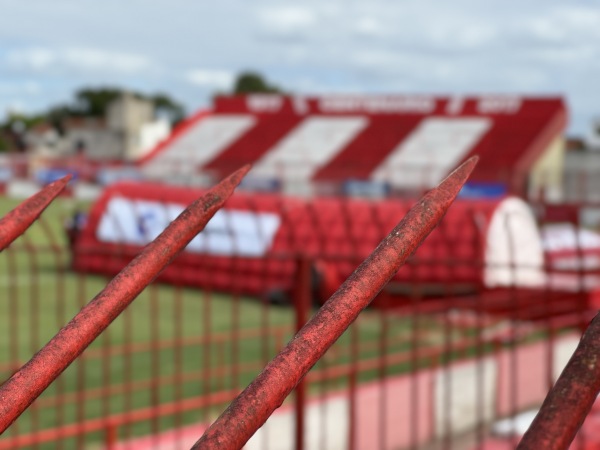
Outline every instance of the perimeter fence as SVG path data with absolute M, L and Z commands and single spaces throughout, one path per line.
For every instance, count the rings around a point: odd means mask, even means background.
M 560 220 L 574 231 L 560 238 L 573 241 L 550 254 L 548 246 L 540 269 L 544 281 L 533 286 L 518 285 L 518 270 L 533 270 L 511 261 L 498 268 L 512 275 L 504 285 L 486 286 L 485 275 L 467 282 L 455 273 L 484 273 L 492 263 L 484 257 L 491 243 L 477 235 L 460 243 L 473 246 L 469 251 L 453 247 L 458 230 L 445 219 L 438 228 L 437 246 L 421 258 L 418 251 L 401 270 L 405 275 L 392 281 L 296 388 L 295 392 L 246 445 L 251 449 L 385 449 L 482 448 L 512 448 L 525 430 L 526 412 L 537 409 L 578 342 L 581 333 L 595 313 L 596 253 L 580 243 L 577 218 L 568 214 Z M 321 303 L 331 274 L 323 269 L 324 258 L 307 251 L 279 251 L 254 261 L 256 272 L 268 278 L 272 266 L 290 266 L 293 283 L 275 295 L 272 291 L 249 295 L 234 282 L 229 289 L 211 287 L 210 281 L 200 288 L 181 282 L 151 284 L 131 306 L 62 374 L 0 438 L 0 449 L 30 448 L 187 449 L 300 328 Z M 72 271 L 75 254 L 64 234 L 63 204 L 55 204 L 33 227 L 0 255 L 0 378 L 7 379 L 107 284 L 104 275 Z M 223 259 L 202 266 L 208 279 L 218 280 L 225 269 L 242 278 L 241 257 L 233 255 L 224 267 Z M 600 445 L 600 435 L 591 424 L 598 420 L 593 409 L 577 438 L 582 449 Z M 355 254 L 328 252 L 325 262 L 336 267 L 357 266 L 365 256 L 358 249 Z M 422 276 L 441 267 L 444 276 L 431 283 Z M 474 209 L 468 220 L 475 224 L 482 219 Z M 360 229 L 347 233 L 359 239 Z M 330 235 L 318 237 L 326 243 Z

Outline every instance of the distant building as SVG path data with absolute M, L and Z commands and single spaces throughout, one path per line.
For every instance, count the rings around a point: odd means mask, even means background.
M 561 195 L 564 151 L 565 147 L 563 134 L 567 121 L 567 109 L 561 97 L 525 97 L 509 95 L 438 97 L 426 95 L 334 95 L 319 97 L 294 97 L 266 94 L 217 98 L 213 109 L 190 118 L 164 143 L 145 159 L 143 169 L 148 176 L 175 181 L 194 182 L 212 174 L 216 179 L 246 163 L 252 163 L 253 169 L 245 182 L 263 186 L 273 186 L 291 194 L 344 193 L 348 185 L 351 191 L 404 193 L 431 188 L 463 160 L 475 154 L 480 156 L 480 161 L 471 178 L 480 193 L 515 193 L 523 196 L 544 194 L 548 198 L 559 199 Z
M 567 153 L 565 159 L 564 184 L 564 201 L 571 203 L 600 203 L 600 151 L 585 150 L 587 151 L 572 151 Z
M 36 153 L 42 156 L 53 156 L 62 153 L 63 151 L 62 139 L 57 129 L 46 121 L 35 125 L 24 134 L 23 137 L 24 143 L 27 149 L 35 149 Z
M 34 127 L 25 134 L 25 141 L 28 148 L 35 156 L 45 158 L 62 158 L 85 154 L 86 159 L 98 161 L 133 161 L 142 157 L 170 134 L 170 125 L 167 120 L 154 118 L 154 107 L 151 101 L 140 99 L 129 93 L 126 93 L 109 105 L 105 118 L 79 117 L 70 117 L 64 121 L 62 136 L 55 128 L 45 123 Z
M 564 202 L 579 204 L 587 204 L 589 208 L 593 208 L 591 204 L 599 205 L 595 208 L 595 223 L 600 223 L 600 117 L 591 122 L 588 132 L 587 132 L 583 138 L 570 138 L 567 142 L 567 151 L 565 157 L 564 184 Z

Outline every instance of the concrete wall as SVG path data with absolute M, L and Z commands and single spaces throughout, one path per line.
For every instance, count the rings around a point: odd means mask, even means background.
M 108 129 L 129 132 L 135 132 L 141 128 L 144 124 L 154 120 L 154 108 L 151 102 L 139 99 L 131 94 L 124 94 L 123 96 L 111 103 L 108 107 L 106 117 Z

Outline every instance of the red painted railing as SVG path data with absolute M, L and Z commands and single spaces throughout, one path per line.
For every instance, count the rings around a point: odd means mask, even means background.
M 553 387 L 544 401 L 539 412 L 517 448 L 524 450 L 545 449 L 560 450 L 569 448 L 600 392 L 600 316 L 596 316 L 584 333 L 575 352 Z
M 415 206 L 373 253 L 307 323 L 311 261 L 301 255 L 297 262 L 297 277 L 295 297 L 296 336 L 284 347 L 292 325 L 248 330 L 240 327 L 240 302 L 232 302 L 232 333 L 222 333 L 212 322 L 211 301 L 204 302 L 203 313 L 197 318 L 204 334 L 189 337 L 175 329 L 172 340 L 154 340 L 149 344 L 132 342 L 128 336 L 130 315 L 124 314 L 125 344 L 107 342 L 84 353 L 80 362 L 90 364 L 97 357 L 104 362 L 102 377 L 106 379 L 101 389 L 65 391 L 61 386 L 56 394 L 42 397 L 32 407 L 32 424 L 36 419 L 39 406 L 57 407 L 57 417 L 64 415 L 65 405 L 80 405 L 114 395 L 125 395 L 125 403 L 131 402 L 132 392 L 149 390 L 153 395 L 150 406 L 111 414 L 106 406 L 102 417 L 71 424 L 63 423 L 54 429 L 19 435 L 0 440 L 0 448 L 37 445 L 76 436 L 80 448 L 85 434 L 103 430 L 107 448 L 118 448 L 120 430 L 142 421 L 150 421 L 153 435 L 160 435 L 160 418 L 219 406 L 234 399 L 229 407 L 196 444 L 193 448 L 241 448 L 296 387 L 296 449 L 306 448 L 307 383 L 324 383 L 348 376 L 351 418 L 348 433 L 348 448 L 361 448 L 357 434 L 357 376 L 374 370 L 384 389 L 390 367 L 410 364 L 414 369 L 428 359 L 430 369 L 448 364 L 449 349 L 459 359 L 475 352 L 482 362 L 491 342 L 495 345 L 494 354 L 502 355 L 503 341 L 517 342 L 520 338 L 513 329 L 491 341 L 481 334 L 485 326 L 494 326 L 494 320 L 483 312 L 496 308 L 514 318 L 515 324 L 524 318 L 548 317 L 544 322 L 551 333 L 565 326 L 577 326 L 589 315 L 585 308 L 560 315 L 560 302 L 528 305 L 529 298 L 514 292 L 511 301 L 520 308 L 506 309 L 506 302 L 487 298 L 474 319 L 464 318 L 465 323 L 451 322 L 444 302 L 472 309 L 472 299 L 456 297 L 451 300 L 420 302 L 418 292 L 414 296 L 414 302 L 397 309 L 391 315 L 381 314 L 380 340 L 372 343 L 360 342 L 355 327 L 350 331 L 350 344 L 337 351 L 345 362 L 308 374 L 309 370 L 320 360 L 327 365 L 325 353 L 355 320 L 440 220 L 467 178 L 476 161 L 472 159 L 459 168 Z M 3 431 L 82 353 L 204 226 L 229 196 L 248 168 L 244 168 L 225 180 L 192 205 L 114 279 L 26 364 L 15 372 L 0 388 L 0 425 Z M 598 339 L 593 324 L 582 340 L 580 347 L 541 409 L 539 416 L 521 442 L 520 448 L 567 448 L 593 404 L 599 388 L 599 373 L 594 351 Z M 66 178 L 49 186 L 2 220 L 0 242 L 4 249 L 29 226 L 68 182 Z M 110 360 L 118 356 L 125 358 L 125 373 L 131 370 L 126 359 L 134 353 L 150 351 L 152 356 L 149 380 L 141 382 L 133 380 L 129 374 L 123 383 L 110 381 Z M 238 397 L 234 398 L 247 373 L 260 369 L 261 363 L 254 362 L 241 363 L 243 341 L 257 338 L 265 341 L 262 361 L 267 361 L 270 345 L 281 350 L 262 372 Z M 443 312 L 437 325 L 449 348 L 419 348 L 418 320 Z M 410 339 L 412 353 L 392 353 L 392 348 L 407 343 L 391 336 L 390 321 L 394 314 L 401 317 L 408 312 L 416 324 Z M 160 401 L 158 388 L 183 385 L 191 380 L 203 384 L 203 394 L 195 397 L 176 392 L 177 402 Z M 202 346 L 203 369 L 184 373 L 181 369 L 187 347 Z M 380 402 L 379 444 L 372 444 L 385 449 L 391 432 L 385 418 L 390 406 L 383 396 Z M 151 290 L 148 328 L 152 336 L 160 335 L 158 297 Z M 175 360 L 176 372 L 170 375 L 161 373 L 159 354 L 167 350 Z M 10 325 L 9 335 L 14 338 L 12 355 L 20 355 L 17 325 Z M 178 325 L 182 320 L 181 298 L 173 298 L 172 311 Z M 418 423 L 407 440 L 413 448 L 421 439 Z M 10 320 L 18 320 L 18 299 L 11 297 Z M 418 388 L 410 393 L 414 417 L 419 409 Z M 512 398 L 507 412 L 518 412 L 518 399 Z M 451 335 L 464 327 L 463 339 L 454 340 Z M 267 326 L 270 312 L 264 307 L 262 323 Z M 225 348 L 237 364 L 227 365 Z M 444 439 L 449 444 L 452 434 L 447 424 Z M 369 354 L 378 351 L 379 357 L 358 357 L 359 353 Z M 12 248 L 7 248 L 9 259 L 14 257 Z M 225 377 L 233 380 L 231 390 Z M 14 366 L 0 368 L 12 372 Z M 480 428 L 479 442 L 484 438 Z M 479 330 L 473 339 L 473 329 Z
M 405 217 L 374 251 L 340 287 L 280 353 L 273 359 L 256 379 L 250 384 L 209 429 L 193 448 L 213 448 L 234 449 L 241 448 L 264 423 L 274 410 L 278 408 L 293 389 L 374 298 L 439 222 L 466 181 L 477 162 L 477 158 L 471 158 L 446 178 L 439 186 L 428 193 Z
M 0 221 L 0 251 L 4 250 L 9 244 L 26 231 L 29 226 L 37 219 L 44 210 L 61 192 L 72 177 L 68 175 L 63 178 L 48 185 L 44 189 L 27 200 L 5 216 Z
M 203 228 L 229 197 L 250 167 L 246 166 L 224 180 L 191 205 L 174 221 L 126 267 L 47 344 L 27 363 L 0 387 L 0 433 L 4 431 L 89 345 L 139 294 L 160 272 Z M 56 195 L 69 179 L 67 178 L 49 187 L 30 202 L 26 203 L 9 215 L 9 225 L 14 221 L 21 222 L 22 210 L 34 212 L 28 215 L 27 227 L 51 200 L 46 194 L 47 192 Z

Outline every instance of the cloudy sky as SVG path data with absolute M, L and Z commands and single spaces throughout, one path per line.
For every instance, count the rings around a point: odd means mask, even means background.
M 439 94 L 498 93 L 564 94 L 571 110 L 570 133 L 585 133 L 592 119 L 600 115 L 600 2 L 589 0 L 482 1 L 478 0 L 305 0 L 222 0 L 209 2 L 201 0 L 0 0 L 0 118 L 9 110 L 34 112 L 71 99 L 75 89 L 84 86 L 124 86 L 150 93 L 164 90 L 183 103 L 189 112 L 209 104 L 211 93 L 230 88 L 237 72 L 253 68 L 284 89 L 299 93 L 435 93 Z

